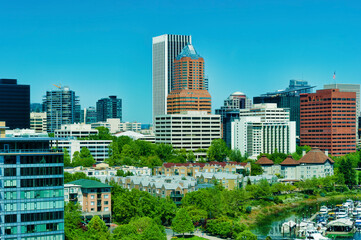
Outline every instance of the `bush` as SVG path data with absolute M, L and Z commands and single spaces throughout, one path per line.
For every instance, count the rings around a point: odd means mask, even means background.
M 278 197 L 275 197 L 274 200 L 275 205 L 276 204 L 280 204 L 284 202 Z
M 320 195 L 321 197 L 325 197 L 327 195 L 323 192 L 321 192 Z
M 252 207 L 251 206 L 247 206 L 246 209 L 246 213 L 250 214 L 252 210 Z
M 310 196 L 306 194 L 305 193 L 304 198 L 308 199 L 309 197 Z

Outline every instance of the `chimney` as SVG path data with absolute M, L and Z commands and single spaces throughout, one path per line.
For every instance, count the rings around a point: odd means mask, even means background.
M 303 149 L 302 152 L 302 157 L 306 155 L 306 150 Z
M 325 150 L 325 155 L 328 156 L 328 150 Z

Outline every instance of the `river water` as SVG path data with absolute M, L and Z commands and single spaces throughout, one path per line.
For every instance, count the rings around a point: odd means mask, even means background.
M 305 205 L 292 210 L 293 211 L 287 211 L 272 215 L 266 217 L 258 221 L 257 226 L 251 231 L 259 237 L 257 238 L 262 240 L 269 236 L 274 240 L 287 239 L 294 239 L 297 238 L 293 235 L 283 235 L 281 232 L 281 227 L 284 222 L 292 220 L 298 224 L 302 219 L 306 219 L 316 212 L 319 206 L 317 205 L 308 205 L 310 206 Z M 361 240 L 361 232 L 356 232 L 353 238 L 341 238 L 346 240 L 353 240 L 351 239 Z M 334 204 L 340 203 L 340 201 L 331 203 L 327 203 L 328 206 Z

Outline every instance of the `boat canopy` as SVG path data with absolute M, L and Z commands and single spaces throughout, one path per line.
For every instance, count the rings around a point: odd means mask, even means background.
M 341 227 L 348 227 L 352 228 L 353 224 L 352 220 L 343 218 L 344 219 L 339 219 L 332 221 L 331 221 L 327 224 L 327 228 L 332 227 L 338 226 Z

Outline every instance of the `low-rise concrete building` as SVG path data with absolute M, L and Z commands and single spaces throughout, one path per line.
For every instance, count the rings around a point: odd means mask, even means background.
M 54 133 L 55 137 L 62 138 L 82 138 L 90 136 L 88 135 L 93 135 L 98 134 L 98 130 L 94 129 L 91 128 L 91 124 L 88 124 L 77 123 L 73 124 L 67 124 L 61 125 L 61 128 L 54 131 Z
M 313 178 L 313 177 L 318 178 L 323 177 L 330 176 L 334 174 L 333 167 L 334 161 L 330 158 L 318 148 L 312 148 L 309 152 L 304 155 L 301 159 L 297 161 L 290 155 L 281 163 L 279 165 L 275 164 L 265 156 L 263 156 L 255 163 L 262 166 L 265 174 L 278 174 L 282 177 L 282 181 L 298 181 Z
M 109 146 L 112 142 L 112 140 L 78 140 L 73 139 L 69 140 L 59 140 L 53 141 L 53 146 L 57 146 L 59 148 L 66 148 L 68 151 L 71 157 L 73 157 L 73 156 L 76 151 L 80 152 L 83 147 L 88 148 L 91 154 L 96 161 L 99 162 L 103 161 L 109 157 Z
M 272 175 L 281 174 L 281 166 L 277 164 L 276 166 L 272 160 L 268 159 L 265 155 L 261 155 L 263 156 L 254 163 L 261 165 L 262 169 L 263 169 L 263 173 L 267 175 Z
M 196 157 L 205 157 L 206 153 L 202 151 L 197 151 L 200 149 L 207 150 L 210 146 L 213 140 L 221 138 L 221 124 L 220 115 L 215 115 L 209 114 L 205 111 L 191 111 L 187 112 L 184 112 L 180 114 L 171 114 L 156 116 L 155 119 L 154 129 L 155 135 L 155 143 L 162 143 L 172 145 L 174 149 L 183 149 L 194 152 Z

